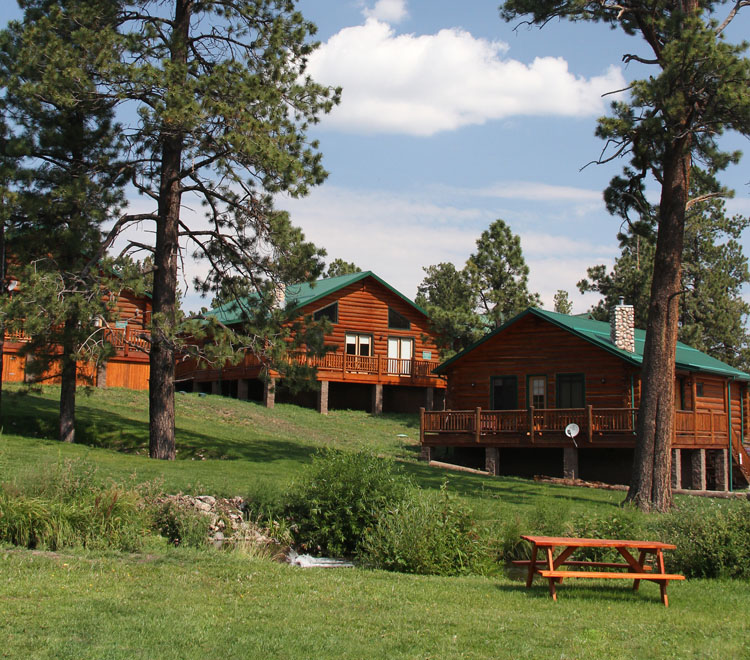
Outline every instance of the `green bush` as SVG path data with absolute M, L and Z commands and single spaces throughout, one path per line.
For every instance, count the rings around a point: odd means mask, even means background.
M 579 516 L 571 521 L 566 535 L 579 538 L 620 539 L 639 540 L 651 535 L 645 530 L 642 522 L 643 516 L 633 509 L 623 508 L 612 512 L 611 516 Z M 602 562 L 622 562 L 623 558 L 618 551 L 612 548 L 580 548 L 576 553 L 575 558 L 580 560 Z
M 206 547 L 208 539 L 210 520 L 208 516 L 196 510 L 187 504 L 172 499 L 157 503 L 151 505 L 154 528 L 174 545 L 179 546 L 199 548 Z
M 392 460 L 379 458 L 367 452 L 345 452 L 327 449 L 317 453 L 302 480 L 289 494 L 285 514 L 292 526 L 296 545 L 308 551 L 335 556 L 354 556 L 365 531 L 374 525 L 382 509 L 395 506 L 401 502 L 409 485 L 409 480 L 398 472 Z
M 375 526 L 365 532 L 363 540 L 359 547 L 359 556 L 367 566 L 406 573 L 448 575 L 456 575 L 470 572 L 481 556 L 479 540 L 470 512 L 456 499 L 450 496 L 445 484 L 438 493 L 413 488 L 400 503 L 380 511 Z
M 689 577 L 721 577 L 750 578 L 750 502 L 715 502 L 708 507 L 703 506 L 699 508 L 689 504 L 662 516 L 655 523 L 656 531 L 662 541 L 676 544 L 676 550 L 665 553 L 668 570 L 677 571 Z

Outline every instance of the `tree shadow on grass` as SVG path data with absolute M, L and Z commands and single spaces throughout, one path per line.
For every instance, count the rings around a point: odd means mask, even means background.
M 277 460 L 290 461 L 309 461 L 314 451 L 313 447 L 278 439 L 254 439 L 246 441 L 239 438 L 229 438 L 221 434 L 208 435 L 189 430 L 178 421 L 176 431 L 177 458 L 185 460 L 203 459 L 243 460 L 266 463 Z M 149 434 L 148 422 L 125 416 L 111 410 L 87 405 L 84 399 L 76 408 L 76 444 L 106 449 L 127 454 L 148 455 Z M 57 401 L 27 393 L 8 392 L 3 395 L 3 424 L 8 431 L 26 437 L 57 439 L 59 411 Z

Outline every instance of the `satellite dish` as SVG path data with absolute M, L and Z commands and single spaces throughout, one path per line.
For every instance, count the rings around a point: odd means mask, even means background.
M 565 435 L 573 439 L 578 435 L 580 430 L 578 425 L 574 423 L 570 423 L 572 424 L 567 425 L 565 429 Z

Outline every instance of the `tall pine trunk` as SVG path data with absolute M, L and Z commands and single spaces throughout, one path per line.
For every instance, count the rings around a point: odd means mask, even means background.
M 642 392 L 636 430 L 636 445 L 630 487 L 626 500 L 645 510 L 667 511 L 672 505 L 671 476 L 671 449 L 674 420 L 674 400 L 675 356 L 678 326 L 679 300 L 685 217 L 688 199 L 690 170 L 692 162 L 688 138 L 677 141 L 665 158 L 656 249 L 642 370 Z
M 74 355 L 74 342 L 73 333 L 75 333 L 77 321 L 68 319 L 65 323 L 62 345 L 61 368 L 61 389 L 59 407 L 59 441 L 73 443 L 75 438 L 76 379 L 77 367 Z
M 175 422 L 174 399 L 175 354 L 173 341 L 176 319 L 176 303 L 178 240 L 181 194 L 181 164 L 183 145 L 183 133 L 166 125 L 163 127 L 158 216 L 154 260 L 153 307 L 150 358 L 149 413 L 149 453 L 152 458 L 171 460 L 175 459 Z M 178 70 L 186 65 L 188 37 L 193 0 L 175 0 L 175 17 L 172 34 L 171 63 Z M 177 86 L 167 92 L 167 112 L 177 104 L 182 90 Z

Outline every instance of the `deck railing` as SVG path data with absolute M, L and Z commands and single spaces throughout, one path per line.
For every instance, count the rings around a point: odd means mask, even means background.
M 569 424 L 577 424 L 579 431 L 576 441 L 591 442 L 601 437 L 622 437 L 634 434 L 637 412 L 636 408 L 587 408 L 567 409 L 542 409 L 486 410 L 479 408 L 472 410 L 421 411 L 421 437 L 445 435 L 464 435 L 472 437 L 478 443 L 493 436 L 499 439 L 515 436 L 533 443 L 544 436 L 561 435 Z M 682 445 L 725 445 L 728 441 L 728 417 L 723 411 L 675 411 L 674 437 L 676 442 Z
M 320 372 L 338 372 L 342 374 L 363 375 L 382 377 L 417 378 L 422 379 L 438 379 L 436 375 L 432 374 L 432 370 L 441 363 L 436 360 L 404 359 L 396 359 L 383 356 L 366 356 L 350 355 L 339 352 L 328 353 L 323 356 L 312 356 L 302 351 L 298 351 L 291 354 L 290 358 L 294 363 L 314 367 Z M 206 370 L 199 370 L 194 366 L 183 366 L 179 373 L 180 379 L 188 379 L 197 375 L 206 376 Z M 260 367 L 262 363 L 258 358 L 248 354 L 243 361 L 240 369 Z M 228 368 L 221 371 L 236 371 L 238 367 Z
M 148 354 L 150 346 L 150 333 L 141 329 L 128 327 L 129 328 L 103 328 L 100 337 L 111 344 L 117 350 L 118 354 L 127 356 L 130 352 L 138 352 Z M 16 331 L 6 331 L 4 335 L 6 341 L 23 343 L 28 342 L 32 339 L 21 330 Z
M 105 340 L 111 344 L 117 350 L 118 354 L 127 356 L 132 353 L 141 354 L 148 354 L 150 349 L 150 333 L 142 329 L 129 327 L 125 328 L 106 328 L 103 335 Z

